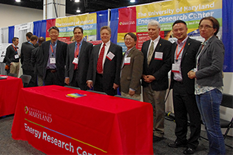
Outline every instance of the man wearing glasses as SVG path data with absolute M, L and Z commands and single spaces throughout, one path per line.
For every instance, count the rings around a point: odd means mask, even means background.
M 63 42 L 58 40 L 59 33 L 59 29 L 55 26 L 54 26 L 49 29 L 49 35 L 51 39 L 50 41 L 43 42 L 41 46 L 41 50 L 40 52 L 42 55 L 41 59 L 42 58 L 44 62 L 43 65 L 44 71 L 43 76 L 43 80 L 45 85 L 59 85 L 63 86 L 64 85 L 65 75 L 65 68 L 66 58 L 67 44 Z
M 121 96 L 122 96 L 134 99 L 139 100 L 142 98 L 140 97 L 141 91 L 141 87 L 140 80 L 142 75 L 143 67 L 143 53 L 137 49 L 135 47 L 137 39 L 136 35 L 133 33 L 126 33 L 124 37 L 124 41 L 127 48 L 127 50 L 124 55 L 123 58 L 121 68 L 121 82 L 120 80 L 121 88 Z

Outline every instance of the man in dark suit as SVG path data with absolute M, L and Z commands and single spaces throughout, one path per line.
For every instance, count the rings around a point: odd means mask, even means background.
M 164 126 L 165 104 L 165 99 L 166 91 L 168 87 L 168 73 L 171 67 L 171 43 L 159 37 L 160 29 L 160 25 L 156 20 L 151 20 L 148 24 L 148 34 L 151 39 L 143 43 L 141 51 L 142 51 L 144 55 L 143 74 L 143 78 L 142 82 L 143 88 L 143 101 L 151 103 L 153 107 L 154 123 L 153 142 L 159 141 L 163 139 L 164 131 Z
M 172 49 L 172 53 L 171 60 L 172 64 L 171 83 L 171 88 L 173 88 L 173 103 L 175 115 L 175 119 L 176 125 L 175 133 L 177 138 L 175 142 L 168 144 L 169 147 L 178 148 L 176 147 L 187 146 L 183 153 L 186 154 L 193 154 L 198 146 L 198 139 L 200 135 L 201 124 L 201 120 L 197 105 L 196 104 L 194 92 L 194 79 L 189 79 L 187 74 L 191 69 L 195 68 L 196 60 L 195 61 L 196 54 L 201 44 L 200 42 L 192 39 L 188 37 L 187 32 L 188 29 L 185 22 L 181 20 L 178 20 L 173 23 L 172 29 L 173 35 L 177 38 L 177 42 L 173 44 Z M 190 129 L 191 133 L 189 138 L 187 141 L 187 132 L 188 120 L 187 115 L 188 113 L 190 124 Z
M 12 45 L 9 45 L 6 50 L 6 54 L 5 58 L 6 66 L 5 68 L 9 70 L 11 71 L 8 73 L 16 74 L 18 77 L 19 69 L 19 57 L 18 48 L 17 46 L 19 42 L 19 38 L 15 37 L 13 37 L 12 41 Z
M 37 81 L 37 85 L 39 86 L 43 86 L 43 59 L 42 59 L 39 57 L 43 55 L 41 53 L 40 55 L 41 48 L 41 44 L 45 41 L 44 37 L 40 37 L 38 40 L 38 44 L 39 46 L 32 51 L 32 55 L 31 59 L 32 65 L 33 63 L 35 77 L 35 81 Z
M 116 95 L 117 93 L 117 88 L 119 87 L 120 83 L 120 72 L 121 68 L 122 52 L 122 47 L 119 46 L 110 42 L 111 33 L 111 29 L 107 26 L 103 26 L 100 31 L 102 43 L 98 45 L 94 46 L 91 55 L 91 60 L 89 64 L 89 66 L 87 78 L 87 84 L 89 88 L 95 87 L 94 88 L 94 90 L 104 92 L 109 95 Z
M 136 35 L 132 33 L 127 33 L 124 37 L 124 41 L 127 48 L 127 50 L 124 55 L 123 58 L 121 68 L 121 79 L 120 83 L 121 87 L 121 96 L 122 96 L 138 100 L 142 99 L 141 98 L 141 85 L 140 80 L 142 75 L 143 67 L 143 53 L 137 49 L 135 47 L 137 39 Z
M 27 42 L 23 44 L 22 43 L 21 52 L 21 62 L 24 76 L 25 75 L 30 75 L 31 77 L 31 79 L 28 86 L 30 87 L 32 86 L 36 86 L 36 82 L 34 78 L 34 72 L 33 65 L 31 61 L 32 50 L 36 48 L 33 46 L 37 43 L 38 37 L 34 35 L 32 35 L 29 42 Z
M 44 55 L 40 58 L 43 58 L 44 59 L 43 64 L 43 76 L 44 84 L 47 85 L 59 85 L 64 86 L 65 75 L 66 55 L 67 48 L 67 44 L 63 42 L 58 40 L 59 33 L 59 29 L 55 26 L 54 26 L 49 29 L 49 33 L 51 40 L 43 43 L 42 42 L 40 54 Z
M 87 73 L 89 65 L 90 55 L 93 48 L 93 45 L 90 43 L 83 40 L 83 31 L 82 27 L 76 26 L 73 31 L 74 35 L 75 42 L 68 45 L 67 52 L 66 62 L 65 79 L 65 83 L 68 85 L 75 86 L 73 87 L 78 87 L 83 90 L 87 90 L 88 88 L 86 83 L 87 79 Z

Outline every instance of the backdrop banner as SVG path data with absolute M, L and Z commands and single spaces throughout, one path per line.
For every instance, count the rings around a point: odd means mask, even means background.
M 147 31 L 147 26 L 150 20 L 155 20 L 159 22 L 161 26 L 161 30 L 160 34 L 161 38 L 174 42 L 175 38 L 174 40 L 172 33 L 172 24 L 177 20 L 182 20 L 187 23 L 188 31 L 188 35 L 192 38 L 202 41 L 205 40 L 199 35 L 198 25 L 200 20 L 204 17 L 211 16 L 216 17 L 220 24 L 220 30 L 218 35 L 221 40 L 222 34 L 222 0 L 194 0 L 196 1 L 190 0 L 184 0 L 180 1 L 176 0 L 171 0 L 173 1 L 168 1 L 152 3 L 145 5 L 140 5 L 136 6 L 136 11 L 133 11 L 135 7 L 131 7 L 123 9 L 119 9 L 118 40 L 118 44 L 124 47 L 124 41 L 122 38 L 126 32 L 135 32 L 135 26 L 134 22 L 135 18 L 135 12 L 136 14 L 136 26 L 137 44 L 136 48 L 141 49 L 143 42 L 149 39 Z M 123 34 L 123 28 L 124 27 L 125 31 Z
M 97 19 L 96 13 L 92 13 L 90 14 L 86 14 L 77 16 L 73 16 L 69 17 L 61 18 L 56 19 L 56 23 L 55 24 L 59 29 L 59 40 L 69 43 L 73 41 L 74 41 L 73 34 L 73 30 L 75 26 L 79 26 L 83 28 L 83 30 L 84 40 L 91 41 L 96 40 L 96 24 L 97 26 L 96 20 L 97 22 L 96 17 Z

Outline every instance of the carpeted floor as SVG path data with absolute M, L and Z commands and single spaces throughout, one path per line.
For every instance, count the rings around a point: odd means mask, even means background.
M 41 155 L 45 154 L 41 152 L 37 150 L 25 141 L 17 140 L 13 140 L 11 137 L 11 128 L 14 116 L 6 116 L 8 117 L 0 118 L 0 155 Z M 176 138 L 174 134 L 175 125 L 176 124 L 172 121 L 165 120 L 165 138 L 161 141 L 153 144 L 154 152 L 155 155 L 181 155 L 183 151 L 186 148 L 169 148 L 166 144 L 173 142 Z M 201 138 L 200 143 L 194 155 L 206 155 L 208 152 L 208 141 L 205 140 Z M 228 137 L 225 141 L 227 145 L 233 146 L 233 137 Z M 233 153 L 233 149 L 230 148 L 226 146 L 227 155 L 232 155 Z M 206 132 L 202 131 L 201 136 L 206 137 Z

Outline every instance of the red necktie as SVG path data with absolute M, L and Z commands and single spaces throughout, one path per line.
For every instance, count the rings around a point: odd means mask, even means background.
M 74 54 L 74 56 L 76 59 L 79 53 L 79 49 L 80 43 L 77 43 L 77 47 Z M 77 69 L 78 65 L 79 64 L 74 64 L 74 70 Z
M 103 74 L 103 69 L 102 65 L 103 59 L 105 48 L 106 44 L 105 46 L 105 42 L 100 52 L 97 63 L 97 73 L 102 74 Z

